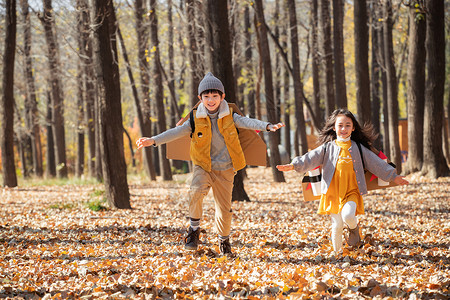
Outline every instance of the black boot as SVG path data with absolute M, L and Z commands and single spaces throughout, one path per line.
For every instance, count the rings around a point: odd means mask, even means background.
M 185 239 L 185 249 L 190 250 L 197 250 L 198 245 L 199 241 L 200 228 L 196 228 L 198 229 L 194 231 L 192 228 L 193 227 L 189 227 L 188 233 L 186 238 Z
M 348 245 L 353 247 L 359 245 L 361 241 L 361 238 L 359 232 L 359 225 L 357 225 L 357 227 L 353 229 L 350 229 L 349 227 L 349 235 L 347 241 Z
M 225 239 L 227 240 L 219 240 L 219 248 L 222 255 L 232 255 L 231 247 L 229 239 Z

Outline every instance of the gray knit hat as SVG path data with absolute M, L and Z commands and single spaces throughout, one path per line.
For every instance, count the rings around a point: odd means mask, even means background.
M 202 92 L 209 90 L 218 90 L 222 92 L 223 93 L 225 93 L 224 88 L 224 87 L 221 81 L 217 78 L 210 72 L 209 71 L 201 81 L 198 87 L 198 95 L 201 95 Z

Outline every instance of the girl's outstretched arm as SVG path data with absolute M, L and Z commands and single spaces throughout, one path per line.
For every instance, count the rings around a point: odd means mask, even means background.
M 398 185 L 405 185 L 409 184 L 409 182 L 403 178 L 406 178 L 403 176 L 397 176 L 394 180 L 394 182 Z
M 144 137 L 140 137 L 136 142 L 137 146 L 137 150 L 138 150 L 144 147 L 151 146 L 154 144 L 155 144 L 155 142 L 153 138 Z
M 277 165 L 276 168 L 280 171 L 290 171 L 294 170 L 294 166 L 292 164 L 289 164 L 285 165 Z

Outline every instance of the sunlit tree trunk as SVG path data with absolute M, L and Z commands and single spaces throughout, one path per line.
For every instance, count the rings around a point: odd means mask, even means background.
M 157 11 L 156 0 L 150 0 L 150 31 L 153 60 L 153 72 L 152 72 L 155 91 L 153 95 L 155 100 L 158 119 L 157 123 L 159 132 L 165 131 L 167 127 L 165 113 L 166 109 L 164 101 L 164 95 L 162 77 L 158 33 L 158 24 L 156 12 Z M 166 157 L 166 145 L 159 146 L 159 153 L 161 173 L 163 180 L 172 180 L 172 174 L 169 161 Z
M 321 61 L 322 67 L 324 74 L 324 85 L 322 86 L 324 90 L 323 94 L 325 99 L 325 113 L 327 118 L 334 110 L 336 105 L 335 98 L 334 83 L 333 66 L 333 55 L 331 43 L 331 26 L 329 6 L 329 0 L 318 0 L 319 24 L 319 44 L 321 55 Z
M 68 176 L 66 157 L 64 118 L 64 99 L 61 81 L 59 55 L 56 34 L 55 21 L 53 13 L 52 0 L 43 0 L 44 13 L 41 19 L 43 25 L 47 44 L 49 68 L 49 75 L 51 87 L 52 99 L 52 122 L 56 153 L 57 175 L 60 178 L 64 178 Z
M 300 69 L 300 55 L 298 45 L 298 35 L 296 9 L 295 0 L 288 0 L 289 19 L 289 23 L 291 42 L 291 47 L 292 67 L 293 71 L 294 93 L 295 108 L 296 128 L 298 131 L 299 147 L 300 152 L 297 154 L 302 155 L 308 151 L 308 147 L 306 135 L 305 123 L 303 105 L 304 101 L 303 90 L 303 83 L 301 78 Z M 262 46 L 264 47 L 264 43 Z
M 410 173 L 422 170 L 423 158 L 424 109 L 425 105 L 425 84 L 426 78 L 425 73 L 426 53 L 425 49 L 426 27 L 425 13 L 422 11 L 417 12 L 417 7 L 410 7 L 409 10 L 409 40 L 408 69 L 407 73 L 408 81 L 407 89 L 408 97 L 408 156 L 405 173 Z
M 24 70 L 26 81 L 28 106 L 29 111 L 26 117 L 30 126 L 29 130 L 31 134 L 31 142 L 33 161 L 33 170 L 35 175 L 39 177 L 43 176 L 43 169 L 42 150 L 40 130 L 38 115 L 39 114 L 37 106 L 36 91 L 31 52 L 31 45 L 32 41 L 31 32 L 31 24 L 29 12 L 28 0 L 21 0 L 20 2 L 23 19 L 24 29 L 24 61 L 25 66 Z
M 93 9 L 95 17 L 94 20 L 94 52 L 96 72 L 99 92 L 99 121 L 102 159 L 102 168 L 106 194 L 109 205 L 115 208 L 131 208 L 130 203 L 130 196 L 127 181 L 127 175 L 124 155 L 123 136 L 123 126 L 122 122 L 120 84 L 118 84 L 119 72 L 117 63 L 117 51 L 115 41 L 111 40 L 112 31 L 110 31 L 115 25 L 115 20 L 113 4 L 111 0 L 107 1 L 95 0 Z
M 343 27 L 344 19 L 344 0 L 333 0 L 333 39 L 334 67 L 335 91 L 336 103 L 337 107 L 347 107 L 346 82 L 345 70 L 344 47 Z
M 5 39 L 3 57 L 3 71 L 1 97 L 2 97 L 1 106 L 0 105 L 2 119 L 1 126 L 1 151 L 3 178 L 3 186 L 13 187 L 17 187 L 17 181 L 14 157 L 14 91 L 14 71 L 16 44 L 16 32 L 17 28 L 16 9 L 16 0 L 6 0 L 5 25 Z
M 394 56 L 392 34 L 392 28 L 393 24 L 391 0 L 386 0 L 384 4 L 384 22 L 383 24 L 384 28 L 383 32 L 385 61 L 387 80 L 387 91 L 388 95 L 387 104 L 388 104 L 389 128 L 390 159 L 396 164 L 398 173 L 401 173 L 402 169 L 402 165 L 399 141 L 398 124 L 398 91 L 396 74 L 394 62 Z
M 367 9 L 366 0 L 354 1 L 354 29 L 355 39 L 354 43 L 355 47 L 355 63 L 356 85 L 356 97 L 358 120 L 361 125 L 367 122 L 370 122 L 371 118 L 370 89 L 369 68 L 368 63 L 368 44 Z
M 381 67 L 378 56 L 379 50 L 379 36 L 380 26 L 378 20 L 379 18 L 377 6 L 377 1 L 371 1 L 370 11 L 371 23 L 370 32 L 371 40 L 372 44 L 371 51 L 371 87 L 371 122 L 377 134 L 381 132 L 380 116 L 381 102 L 380 92 L 381 92 L 380 84 L 381 80 Z M 381 140 L 381 135 L 379 135 L 373 143 L 373 146 L 377 149 L 381 149 L 382 145 Z
M 266 109 L 269 122 L 275 123 L 276 119 L 275 112 L 275 106 L 273 92 L 272 69 L 268 39 L 263 7 L 262 0 L 255 0 L 256 8 L 256 13 L 259 24 L 258 30 L 260 34 L 261 54 L 263 61 L 265 89 L 266 105 Z M 270 163 L 272 170 L 273 177 L 275 182 L 285 182 L 284 174 L 276 169 L 276 165 L 280 164 L 280 156 L 276 136 L 269 134 L 270 159 Z
M 424 157 L 422 173 L 428 177 L 435 178 L 449 175 L 449 169 L 442 151 L 442 131 L 444 111 L 443 101 L 444 95 L 445 73 L 445 35 L 444 28 L 445 24 L 444 11 L 444 0 L 429 0 L 427 4 L 426 31 L 426 50 L 427 54 L 426 71 L 427 75 L 425 91 L 424 144 Z

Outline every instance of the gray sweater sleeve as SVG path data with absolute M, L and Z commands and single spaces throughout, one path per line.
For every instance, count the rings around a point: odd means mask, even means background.
M 367 169 L 372 173 L 383 180 L 389 182 L 393 181 L 397 176 L 396 169 L 378 157 L 375 153 L 363 146 L 362 147 L 363 155 L 365 164 Z
M 236 113 L 233 113 L 233 119 L 236 127 L 239 128 L 255 130 L 263 131 L 267 131 L 267 126 L 272 123 L 263 121 L 242 116 Z
M 153 138 L 155 142 L 154 146 L 158 146 L 162 144 L 165 144 L 172 141 L 182 137 L 184 136 L 188 136 L 191 132 L 191 128 L 190 124 L 189 119 L 181 125 L 167 130 L 157 135 L 152 137 Z
M 299 156 L 294 158 L 291 163 L 294 167 L 294 170 L 300 173 L 304 173 L 305 172 L 313 169 L 323 164 L 326 144 L 324 144 L 308 152 L 302 156 Z

